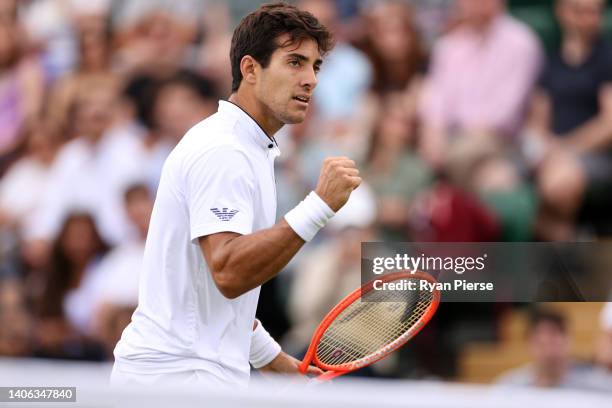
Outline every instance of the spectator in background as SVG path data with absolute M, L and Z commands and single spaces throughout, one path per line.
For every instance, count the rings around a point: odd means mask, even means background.
M 99 280 L 95 279 L 97 265 L 109 248 L 98 234 L 93 217 L 85 213 L 72 213 L 67 216 L 53 245 L 48 266 L 46 286 L 42 297 L 36 309 L 36 315 L 38 319 L 37 336 L 40 356 L 60 358 L 93 359 L 100 359 L 104 357 L 100 350 L 85 339 L 83 335 L 91 323 L 94 296 L 99 290 Z
M 14 163 L 0 181 L 0 227 L 7 227 L 21 235 L 22 229 L 27 223 L 28 219 L 34 215 L 44 200 L 44 194 L 49 182 L 51 165 L 60 146 L 60 131 L 55 124 L 47 119 L 34 119 L 22 127 L 24 146 L 23 156 Z
M 34 346 L 32 334 L 33 330 L 33 323 L 31 314 L 26 305 L 26 299 L 23 289 L 23 285 L 16 279 L 0 279 L 0 328 L 0 356 L 19 357 L 27 357 L 31 355 Z
M 81 89 L 75 99 L 72 108 L 71 130 L 75 137 L 61 148 L 52 166 L 49 185 L 39 212 L 33 217 L 27 229 L 26 240 L 39 239 L 48 240 L 58 232 L 62 221 L 70 211 L 76 209 L 88 211 L 93 215 L 100 231 L 105 240 L 113 244 L 124 241 L 133 233 L 127 221 L 122 202 L 123 192 L 127 186 L 142 178 L 144 169 L 136 159 L 138 156 L 136 136 L 115 131 L 115 119 L 118 88 L 103 87 L 99 84 L 90 88 Z
M 612 391 L 612 302 L 607 302 L 601 312 L 601 333 L 597 348 L 596 357 L 597 364 L 606 375 L 608 379 L 608 388 Z
M 527 152 L 536 168 L 538 188 L 542 201 L 537 227 L 539 237 L 546 240 L 573 240 L 575 236 L 574 226 L 578 212 L 585 205 L 609 202 L 612 183 L 612 44 L 603 38 L 601 31 L 605 0 L 558 0 L 556 4 L 556 15 L 561 27 L 562 39 L 559 49 L 549 56 L 536 91 L 532 98 L 529 127 L 526 143 Z
M 298 8 L 311 12 L 321 23 L 334 33 L 336 44 L 334 48 L 327 57 L 317 78 L 317 86 L 314 92 L 316 115 L 319 119 L 325 122 L 332 121 L 345 121 L 350 123 L 357 119 L 356 114 L 364 96 L 371 84 L 372 70 L 369 60 L 363 53 L 351 45 L 343 38 L 335 2 L 331 0 L 303 0 L 299 2 Z
M 351 157 L 358 161 L 364 156 L 370 121 L 369 116 L 366 112 L 365 96 L 371 82 L 372 70 L 370 63 L 363 53 L 348 43 L 343 36 L 334 0 L 302 0 L 299 4 L 300 8 L 312 13 L 334 34 L 335 46 L 326 59 L 317 78 L 317 86 L 314 92 L 314 109 L 309 110 L 307 122 L 299 125 L 302 130 L 307 130 L 305 137 L 300 140 L 294 137 L 301 131 L 293 131 L 295 126 L 285 128 L 280 132 L 294 132 L 290 137 L 279 137 L 284 140 L 290 139 L 300 145 L 295 147 L 296 160 L 306 185 L 316 184 L 321 163 L 324 158 L 331 155 L 342 155 Z
M 190 71 L 181 71 L 169 78 L 158 83 L 154 92 L 151 127 L 160 133 L 161 137 L 174 146 L 191 127 L 216 112 L 219 99 L 213 83 L 205 77 Z
M 93 10 L 75 11 L 74 20 L 74 28 L 78 51 L 76 65 L 73 72 L 61 78 L 54 86 L 49 106 L 49 116 L 59 124 L 65 126 L 69 116 L 69 110 L 77 96 L 82 93 L 81 89 L 89 89 L 93 87 L 104 87 L 119 88 L 121 80 L 111 69 L 112 45 L 113 37 L 109 27 L 107 11 L 102 8 L 94 8 Z
M 415 11 L 417 23 L 427 45 L 431 45 L 443 34 L 450 28 L 452 13 L 452 7 L 454 0 L 407 0 Z
M 377 95 L 392 91 L 408 91 L 425 68 L 425 51 L 417 29 L 412 10 L 404 1 L 391 0 L 376 1 L 366 6 L 362 12 L 365 36 L 357 43 L 369 58 L 374 68 L 374 77 L 372 83 L 372 91 Z
M 172 13 L 162 9 L 153 9 L 142 15 L 118 34 L 118 48 L 115 53 L 117 70 L 125 77 L 130 78 L 141 75 L 145 75 L 157 78 L 167 78 L 185 66 L 188 46 L 194 39 L 196 33 L 193 26 L 184 25 L 182 20 Z
M 600 320 L 601 332 L 598 339 L 595 352 L 595 361 L 596 365 L 586 378 L 589 389 L 605 392 L 612 393 L 612 302 L 604 303 L 601 313 Z
M 571 342 L 565 318 L 559 313 L 549 310 L 536 310 L 531 317 L 527 336 L 533 360 L 528 366 L 516 369 L 502 376 L 499 381 L 500 384 L 515 386 L 528 386 L 548 388 L 568 388 L 591 389 L 589 374 L 591 368 L 574 362 L 570 356 Z
M 0 8 L 0 175 L 12 161 L 12 154 L 21 142 L 20 138 L 20 125 L 38 116 L 42 107 L 44 88 L 44 75 L 39 61 L 35 58 L 26 54 L 24 32 L 17 17 L 17 4 L 15 0 L 4 0 Z
M 158 79 L 141 77 L 130 82 L 126 87 L 121 98 L 124 112 L 125 128 L 130 129 L 138 136 L 136 145 L 137 155 L 132 159 L 138 161 L 143 174 L 141 181 L 146 182 L 152 191 L 156 191 L 164 161 L 170 152 L 187 130 L 216 111 L 219 97 L 214 83 L 209 79 L 191 71 L 182 70 L 165 79 Z
M 152 14 L 161 11 L 165 13 L 180 22 L 183 30 L 196 30 L 195 26 L 198 18 L 204 11 L 210 0 L 183 0 L 179 2 L 171 0 L 130 0 L 128 1 L 114 2 L 112 9 L 111 8 L 112 16 L 113 26 L 117 31 L 122 33 L 129 30 L 143 20 Z M 109 0 L 98 0 L 105 2 Z
M 26 279 L 29 289 L 29 293 L 39 293 L 41 275 L 34 272 L 42 271 L 42 265 L 46 260 L 46 249 L 38 247 L 36 241 L 25 244 L 21 242 L 23 234 L 32 218 L 40 209 L 50 178 L 50 168 L 60 144 L 60 132 L 48 119 L 33 119 L 21 128 L 23 144 L 19 149 L 20 157 L 0 180 L 0 275 L 7 274 Z M 23 262 L 33 267 L 25 277 L 23 271 Z M 37 253 L 38 248 L 43 251 Z
M 447 157 L 456 142 L 468 143 L 475 150 L 482 146 L 512 144 L 513 138 L 521 127 L 525 102 L 536 78 L 540 62 L 540 49 L 535 35 L 523 24 L 506 14 L 504 0 L 456 0 L 459 23 L 454 29 L 440 39 L 434 47 L 430 69 L 427 78 L 421 105 L 423 128 L 421 140 L 421 148 L 424 158 L 437 168 L 443 168 L 447 163 Z
M 386 96 L 383 100 L 373 132 L 366 160 L 364 176 L 375 192 L 378 202 L 378 214 L 377 221 L 382 228 L 383 240 L 391 240 L 403 241 L 407 239 L 407 228 L 410 204 L 419 191 L 427 187 L 433 177 L 426 163 L 416 154 L 416 119 L 414 110 L 407 109 L 402 93 L 396 92 Z
M 457 15 L 457 25 L 434 45 L 432 60 L 420 103 L 422 126 L 419 145 L 422 156 L 430 165 L 452 182 L 458 190 L 436 195 L 438 197 L 469 193 L 478 201 L 486 202 L 501 225 L 501 236 L 510 240 L 530 240 L 536 209 L 532 190 L 523 181 L 520 174 L 518 132 L 522 127 L 525 105 L 537 75 L 541 60 L 539 44 L 534 34 L 523 24 L 506 14 L 504 0 L 455 0 Z M 478 228 L 464 218 L 472 231 L 477 232 Z M 439 236 L 457 236 L 458 227 L 453 233 Z M 465 196 L 461 201 L 471 200 Z
M 129 322 L 131 315 L 138 303 L 139 278 L 142 266 L 146 238 L 153 206 L 153 198 L 147 186 L 140 184 L 136 184 L 129 187 L 125 193 L 125 204 L 128 217 L 138 231 L 138 236 L 131 241 L 115 248 L 102 259 L 96 270 L 96 279 L 100 282 L 96 285 L 99 289 L 98 293 L 93 296 L 94 300 L 92 324 L 88 330 L 91 335 L 101 341 L 104 345 L 108 355 L 112 355 L 112 351 L 120 337 L 122 331 Z

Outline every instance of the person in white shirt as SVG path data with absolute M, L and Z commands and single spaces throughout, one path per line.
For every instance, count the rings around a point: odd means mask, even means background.
M 221 101 L 217 112 L 188 131 L 165 162 L 148 232 L 139 290 L 139 304 L 114 351 L 115 359 L 111 380 L 112 385 L 164 385 L 177 383 L 210 386 L 247 385 L 250 373 L 249 363 L 256 369 L 281 373 L 297 373 L 299 361 L 283 352 L 255 318 L 260 286 L 280 272 L 289 261 L 344 204 L 361 179 L 353 161 L 345 157 L 333 157 L 325 159 L 316 189 L 276 224 L 276 192 L 273 163 L 280 152 L 273 136 L 284 124 L 299 123 L 305 119 L 323 56 L 332 48 L 331 34 L 312 15 L 289 5 L 281 3 L 262 6 L 244 18 L 234 32 L 230 54 L 233 82 L 229 101 Z M 310 367 L 309 374 L 321 373 L 318 368 Z
M 72 211 L 87 212 L 93 215 L 96 225 L 105 241 L 115 245 L 129 240 L 134 234 L 124 209 L 122 201 L 123 193 L 128 186 L 143 179 L 144 175 L 138 137 L 130 127 L 116 126 L 114 122 L 118 89 L 106 88 L 96 85 L 86 89 L 75 99 L 73 125 L 76 137 L 64 145 L 57 154 L 49 171 L 48 182 L 43 193 L 44 199 L 23 229 L 27 240 L 39 239 L 49 241 L 57 234 L 66 215 Z

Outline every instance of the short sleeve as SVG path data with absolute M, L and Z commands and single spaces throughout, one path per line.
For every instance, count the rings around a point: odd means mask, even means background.
M 230 146 L 225 146 L 211 150 L 198 157 L 187 167 L 185 184 L 186 188 L 186 197 L 189 215 L 191 241 L 195 241 L 200 237 L 220 232 L 235 232 L 243 235 L 251 233 L 253 228 L 254 208 L 255 177 L 246 155 L 242 152 Z

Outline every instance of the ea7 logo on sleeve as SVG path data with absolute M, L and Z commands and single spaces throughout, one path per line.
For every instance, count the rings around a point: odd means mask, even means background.
M 233 217 L 233 216 L 240 211 L 226 208 L 225 207 L 221 209 L 215 208 L 211 208 L 211 211 L 222 221 L 230 221 Z

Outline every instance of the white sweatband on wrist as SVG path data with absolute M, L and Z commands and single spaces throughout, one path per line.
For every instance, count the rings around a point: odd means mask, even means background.
M 273 339 L 263 326 L 260 321 L 257 320 L 257 327 L 252 331 L 249 361 L 250 363 L 256 370 L 270 363 L 273 359 L 277 357 L 281 351 L 280 345 Z
M 325 226 L 329 219 L 334 216 L 334 212 L 313 190 L 303 201 L 285 215 L 285 220 L 291 227 L 305 242 L 309 242 L 321 228 Z

